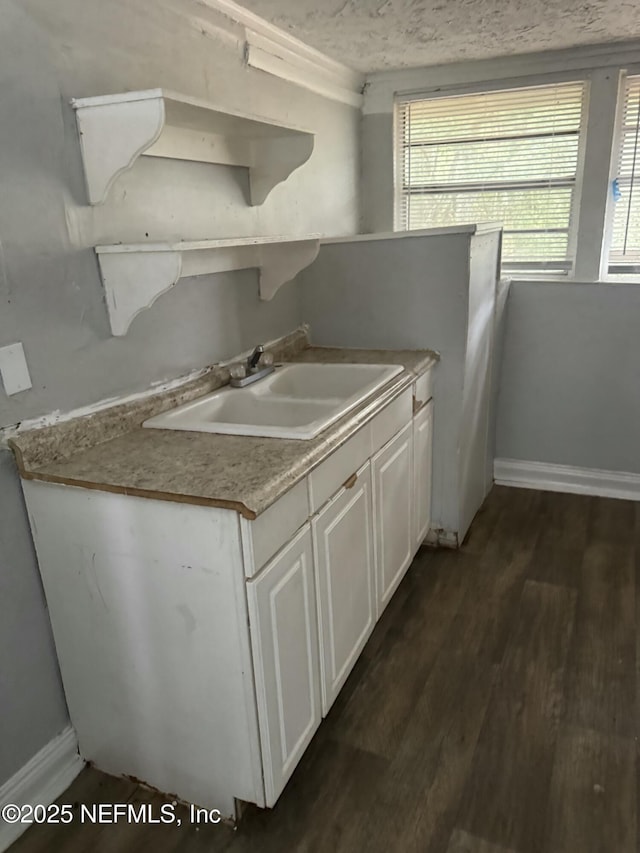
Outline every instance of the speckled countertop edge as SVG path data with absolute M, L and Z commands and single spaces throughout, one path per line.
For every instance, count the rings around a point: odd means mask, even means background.
M 27 462 L 20 458 L 20 439 L 14 442 L 23 478 L 163 500 L 229 508 L 252 520 L 264 511 L 356 432 L 438 360 L 437 354 L 429 351 L 409 351 L 365 350 L 309 347 L 292 347 L 279 360 L 328 363 L 377 363 L 400 364 L 406 369 L 371 399 L 329 427 L 315 439 L 307 441 L 140 428 L 140 422 L 126 431 L 70 454 L 61 451 L 58 436 L 57 457 L 43 465 L 37 465 L 38 453 L 32 453 Z M 77 433 L 70 427 L 64 432 L 75 441 Z M 99 425 L 93 422 L 94 437 L 100 435 Z M 141 419 L 149 417 L 147 405 Z M 205 388 L 201 393 L 208 393 L 213 389 Z

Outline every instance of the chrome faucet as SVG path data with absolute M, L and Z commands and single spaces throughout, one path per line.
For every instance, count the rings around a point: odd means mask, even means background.
M 273 364 L 265 358 L 263 363 L 261 363 L 265 350 L 264 345 L 257 345 L 251 354 L 244 363 L 239 363 L 231 366 L 230 371 L 231 376 L 230 381 L 230 386 L 241 388 L 253 383 L 261 379 L 274 372 L 275 368 Z
M 264 345 L 257 345 L 248 359 L 247 363 L 249 370 L 255 370 L 261 358 L 264 353 Z

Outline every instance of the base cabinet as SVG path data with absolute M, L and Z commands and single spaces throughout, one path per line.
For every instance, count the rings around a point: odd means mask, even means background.
M 433 420 L 433 401 L 431 399 L 413 418 L 413 509 L 414 551 L 422 544 L 430 529 L 431 524 L 432 464 Z
M 247 583 L 247 590 L 264 774 L 266 806 L 273 806 L 321 721 L 320 674 L 315 591 L 310 527 L 307 523 L 295 538 L 254 580 Z
M 322 694 L 323 715 L 327 713 L 356 661 L 375 624 L 374 573 L 374 553 L 372 535 L 371 477 L 368 462 L 312 521 L 315 554 L 321 649 Z
M 110 774 L 133 776 L 196 805 L 218 809 L 226 819 L 236 815 L 236 799 L 273 807 L 318 727 L 332 705 L 430 525 L 432 402 L 413 412 L 431 391 L 419 377 L 420 389 L 405 388 L 346 441 L 256 519 L 244 519 L 231 509 L 178 503 L 30 480 L 23 484 L 71 716 L 82 756 Z
M 413 450 L 412 427 L 411 422 L 372 458 L 372 471 L 374 502 L 374 522 L 376 549 L 377 589 L 376 602 L 377 614 L 379 618 L 412 561 L 414 535 L 412 509 L 413 500 L 412 455 Z

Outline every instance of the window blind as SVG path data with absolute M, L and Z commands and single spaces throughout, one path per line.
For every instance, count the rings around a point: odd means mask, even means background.
M 504 228 L 503 267 L 515 269 L 568 270 L 572 265 L 571 224 L 579 159 L 585 83 L 576 82 L 398 102 L 396 111 L 397 195 L 397 224 L 402 230 L 479 222 L 501 222 Z
M 609 273 L 640 273 L 640 76 L 627 77 L 625 84 L 622 121 L 616 183 L 614 184 L 615 202 L 609 260 Z

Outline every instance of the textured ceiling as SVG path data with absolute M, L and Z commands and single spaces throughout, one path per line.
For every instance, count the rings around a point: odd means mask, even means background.
M 240 4 L 326 54 L 358 70 L 367 71 L 435 64 L 630 39 L 640 37 L 640 2 L 636 0 L 239 0 Z

